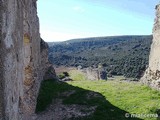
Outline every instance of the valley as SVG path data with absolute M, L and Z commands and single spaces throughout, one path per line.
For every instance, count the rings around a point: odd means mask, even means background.
M 139 78 L 142 76 L 148 64 L 150 47 L 152 38 L 152 36 L 147 35 L 149 36 L 120 36 L 102 37 L 88 38 L 80 39 L 76 39 L 63 42 L 53 43 L 48 43 L 49 45 L 49 61 L 56 66 L 76 67 L 80 66 L 83 68 L 91 67 L 92 66 L 96 67 L 100 64 L 105 67 L 108 74 L 113 75 L 122 75 L 126 77 Z
M 155 1 L 130 1 L 126 0 L 125 2 L 109 0 L 107 4 L 105 3 L 107 0 L 100 0 L 95 2 L 81 0 L 57 1 L 50 0 L 46 1 L 42 0 L 38 0 L 39 4 L 37 6 L 37 0 L 0 0 L 0 96 L 0 120 L 160 120 L 160 2 L 156 5 Z M 153 23 L 153 9 L 156 9 L 154 24 Z M 153 30 L 150 29 L 153 24 Z M 56 42 L 48 42 L 50 41 L 58 41 Z

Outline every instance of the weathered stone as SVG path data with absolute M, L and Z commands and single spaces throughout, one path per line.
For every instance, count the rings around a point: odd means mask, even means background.
M 36 1 L 38 0 L 0 0 L 0 97 L 0 119 L 11 120 L 32 120 L 34 115 L 36 105 L 36 101 L 38 94 L 39 87 L 45 73 L 48 68 L 48 57 L 45 49 L 41 49 L 40 45 L 41 41 L 39 31 L 39 21 L 37 16 L 37 12 Z M 44 56 L 40 54 L 46 54 Z
M 156 16 L 154 25 L 153 30 L 153 38 L 151 48 L 149 59 L 149 66 L 145 72 L 144 76 L 141 78 L 141 82 L 148 85 L 153 88 L 158 89 L 156 90 L 160 90 L 160 83 L 159 85 L 160 81 L 160 5 L 159 3 L 156 7 Z
M 43 77 L 44 81 L 45 80 L 51 79 L 58 80 L 57 75 L 56 77 L 55 71 L 53 66 L 48 60 L 48 48 L 49 50 L 48 44 L 41 39 L 40 48 L 41 46 L 41 64 L 42 68 L 41 66 L 43 73 L 45 73 L 45 75 Z
M 105 70 L 101 69 L 100 71 L 99 69 L 99 75 L 101 80 L 107 80 L 107 72 Z
M 90 67 L 86 69 L 81 70 L 86 74 L 87 79 L 92 80 L 107 80 L 107 73 L 105 69 L 101 68 L 94 68 Z
M 72 81 L 72 79 L 70 77 L 66 77 L 60 80 L 61 81 Z
M 93 69 L 90 67 L 86 69 L 86 73 L 87 79 L 92 80 L 99 80 L 100 78 L 99 77 L 99 73 L 98 69 Z

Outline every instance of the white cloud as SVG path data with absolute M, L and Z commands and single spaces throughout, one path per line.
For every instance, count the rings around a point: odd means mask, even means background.
M 82 7 L 78 6 L 74 6 L 73 9 L 73 10 L 81 13 L 85 12 L 85 9 Z

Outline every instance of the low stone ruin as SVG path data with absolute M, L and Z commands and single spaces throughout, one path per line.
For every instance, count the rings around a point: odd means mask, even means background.
M 105 69 L 106 68 L 97 68 L 90 67 L 80 70 L 85 73 L 87 79 L 90 80 L 107 80 L 107 73 Z

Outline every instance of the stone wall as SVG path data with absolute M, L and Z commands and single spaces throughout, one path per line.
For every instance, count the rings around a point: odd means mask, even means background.
M 87 79 L 92 80 L 99 80 L 100 79 L 99 76 L 99 70 L 97 69 L 87 68 L 86 71 L 86 75 Z
M 149 66 L 146 71 L 144 75 L 141 79 L 141 82 L 148 85 L 153 88 L 158 89 L 156 90 L 160 90 L 160 5 L 157 5 L 156 8 L 156 16 L 154 25 L 153 30 L 153 38 L 151 48 L 149 59 Z
M 37 16 L 37 11 L 36 0 L 0 0 L 0 97 L 0 118 L 7 120 L 31 120 L 33 119 L 32 115 L 34 114 L 36 105 L 36 101 L 40 84 L 47 68 L 44 63 L 48 62 L 46 58 L 42 58 L 41 53 L 43 53 L 40 47 L 40 43 L 41 41 L 39 31 L 39 20 Z
M 85 73 L 87 79 L 90 80 L 107 80 L 107 73 L 105 69 L 101 68 L 95 68 L 89 67 L 85 69 L 81 69 L 81 71 Z

